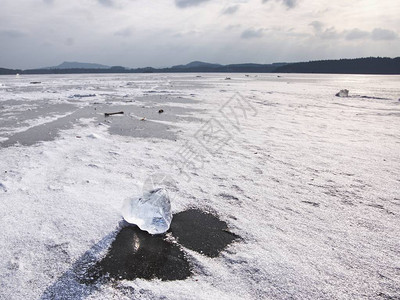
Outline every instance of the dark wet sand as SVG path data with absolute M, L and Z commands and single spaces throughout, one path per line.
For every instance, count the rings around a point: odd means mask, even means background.
M 24 131 L 15 133 L 9 136 L 7 140 L 0 142 L 0 148 L 3 148 L 16 145 L 28 146 L 36 144 L 43 141 L 51 141 L 58 137 L 60 130 L 71 129 L 81 118 L 94 118 L 96 123 L 102 123 L 108 126 L 110 134 L 142 138 L 156 138 L 173 140 L 177 139 L 174 123 L 185 121 L 192 121 L 197 119 L 193 116 L 197 109 L 190 109 L 179 106 L 179 103 L 193 103 L 197 101 L 187 98 L 174 98 L 170 96 L 162 95 L 152 95 L 134 99 L 135 104 L 127 104 L 123 105 L 110 103 L 104 104 L 98 104 L 94 103 L 87 107 L 79 108 L 70 104 L 58 104 L 50 105 L 48 104 L 37 107 L 32 111 L 17 112 L 16 119 L 9 124 L 0 124 L 3 126 L 11 126 L 13 122 L 15 126 L 21 126 L 28 125 L 27 121 L 33 118 L 47 116 L 50 112 L 54 115 L 61 114 L 68 114 L 65 116 L 47 123 L 30 128 Z M 105 117 L 104 113 L 123 111 L 124 115 L 118 115 Z M 172 123 L 171 125 L 158 122 L 156 121 L 162 121 Z M 160 108 L 165 112 L 159 113 Z
M 193 273 L 189 258 L 185 255 L 184 247 L 210 257 L 216 257 L 231 243 L 239 237 L 228 231 L 227 224 L 215 216 L 196 209 L 191 209 L 174 215 L 169 232 L 178 242 L 173 242 L 164 235 L 151 235 L 135 226 L 124 227 L 117 235 L 104 258 L 89 268 L 84 277 L 79 280 L 83 283 L 90 284 L 102 280 L 132 280 L 136 278 L 151 279 L 157 278 L 165 281 L 186 279 Z
M 186 211 L 175 214 L 171 226 L 170 230 L 179 243 L 185 247 L 210 257 L 217 257 L 224 248 L 239 237 L 228 231 L 227 224 L 223 221 L 219 220 L 216 216 L 196 209 L 191 209 Z
M 124 227 L 118 234 L 111 246 L 106 256 L 99 262 L 94 267 L 90 268 L 88 272 L 81 282 L 86 283 L 92 283 L 103 277 L 103 279 L 107 279 L 111 278 L 117 280 L 133 280 L 137 278 L 151 279 L 156 278 L 163 280 L 181 280 L 190 276 L 192 272 L 191 267 L 180 246 L 167 241 L 161 236 L 153 236 L 141 230 L 137 227 Z

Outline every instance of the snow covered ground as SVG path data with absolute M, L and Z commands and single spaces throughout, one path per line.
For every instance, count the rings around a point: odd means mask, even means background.
M 400 76 L 255 74 L 116 74 L 105 75 L 1 76 L 0 82 L 0 299 L 50 299 L 48 290 L 57 291 L 57 299 L 400 299 Z M 169 281 L 136 279 L 85 285 L 75 279 L 77 262 L 90 250 L 99 259 L 104 255 L 121 227 L 121 205 L 126 198 L 163 183 L 171 186 L 173 213 L 195 208 L 212 212 L 228 224 L 230 230 L 242 238 L 228 246 L 218 257 L 211 258 L 189 249 L 183 249 L 192 265 L 194 275 L 185 280 Z M 333 96 L 341 89 L 348 89 L 354 97 L 342 98 Z M 126 113 L 105 118 L 103 113 L 121 111 Z

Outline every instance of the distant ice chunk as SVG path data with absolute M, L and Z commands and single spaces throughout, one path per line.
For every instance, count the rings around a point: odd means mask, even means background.
M 6 186 L 2 183 L 0 181 L 0 190 L 6 192 L 7 192 L 7 190 Z
M 349 95 L 349 90 L 345 89 L 340 90 L 338 93 L 336 93 L 337 98 L 338 97 L 348 97 Z
M 86 136 L 89 138 L 94 139 L 98 139 L 101 137 L 99 135 L 92 133 Z
M 75 94 L 71 96 L 68 97 L 71 98 L 81 98 L 94 97 L 97 95 L 95 94 Z
M 165 232 L 169 229 L 172 219 L 171 205 L 169 196 L 167 190 L 163 188 L 158 188 L 144 193 L 142 196 L 129 198 L 124 201 L 122 212 L 123 218 L 129 223 L 137 225 L 140 229 L 148 232 L 151 234 L 161 234 Z

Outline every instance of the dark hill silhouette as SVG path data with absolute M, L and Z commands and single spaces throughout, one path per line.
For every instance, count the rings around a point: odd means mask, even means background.
M 15 75 L 22 72 L 22 70 L 14 70 L 12 69 L 0 68 L 0 75 Z
M 57 66 L 45 68 L 48 69 L 109 69 L 110 67 L 105 65 L 92 63 L 71 62 L 64 62 Z
M 78 63 L 80 67 L 72 67 L 76 63 L 64 63 L 58 66 L 65 66 L 65 68 L 48 68 L 24 70 L 15 70 L 0 68 L 0 74 L 7 75 L 18 74 L 73 74 L 96 73 L 194 73 L 203 72 L 240 73 L 328 73 L 351 74 L 400 74 L 400 57 L 393 58 L 381 57 L 369 57 L 365 58 L 315 61 L 294 63 L 253 64 L 255 63 L 232 64 L 226 65 L 213 64 L 197 61 L 184 65 L 179 65 L 168 68 L 151 68 L 151 67 L 131 69 L 120 66 L 107 67 L 103 65 L 94 64 Z M 100 69 L 98 66 L 104 66 Z
M 325 60 L 305 62 L 289 64 L 276 68 L 274 72 L 289 73 L 328 73 L 351 74 L 400 74 L 400 57 L 393 58 L 370 57 L 366 58 L 349 59 L 331 60 Z
M 194 61 L 184 65 L 180 65 L 172 66 L 171 69 L 182 69 L 199 68 L 215 68 L 223 66 L 219 64 L 215 64 L 198 61 Z

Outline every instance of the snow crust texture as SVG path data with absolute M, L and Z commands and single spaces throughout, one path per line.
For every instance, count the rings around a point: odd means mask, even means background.
M 302 299 L 398 299 L 400 295 L 400 101 L 400 76 L 285 74 L 179 74 L 121 74 L 85 75 L 0 76 L 0 299 Z M 228 224 L 229 232 L 241 237 L 212 258 L 187 247 L 182 249 L 193 274 L 185 280 L 173 281 L 134 279 L 85 284 L 78 280 L 86 272 L 79 267 L 102 261 L 122 227 L 121 207 L 125 199 L 158 187 L 168 189 L 174 215 L 193 209 L 212 213 Z M 352 96 L 343 98 L 334 96 L 340 89 L 348 89 Z M 177 227 L 184 218 L 173 218 L 171 228 Z M 122 111 L 124 115 L 104 117 L 104 113 Z M 190 237 L 181 232 L 182 246 Z

